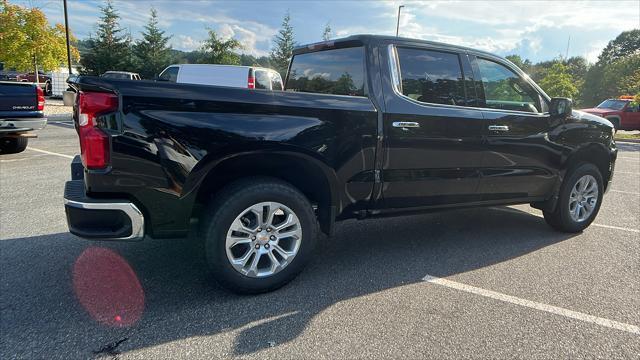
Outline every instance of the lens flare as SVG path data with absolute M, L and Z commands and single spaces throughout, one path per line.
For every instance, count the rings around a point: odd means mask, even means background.
M 98 247 L 91 247 L 84 250 L 75 263 L 73 269 L 73 284 L 76 297 L 80 303 L 93 319 L 102 324 L 113 327 L 130 327 L 139 321 L 144 311 L 144 291 L 135 273 L 126 260 L 112 250 Z

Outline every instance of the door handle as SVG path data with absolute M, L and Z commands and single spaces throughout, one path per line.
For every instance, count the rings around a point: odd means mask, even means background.
M 505 132 L 509 131 L 509 127 L 504 125 L 491 125 L 487 128 L 491 131 L 498 131 Z
M 408 128 L 419 128 L 420 126 L 420 124 L 416 122 L 408 122 L 402 121 L 392 122 L 393 127 L 401 128 L 406 131 L 408 131 Z

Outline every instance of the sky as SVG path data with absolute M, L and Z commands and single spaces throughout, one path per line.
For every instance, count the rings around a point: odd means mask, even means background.
M 244 45 L 242 52 L 257 56 L 267 55 L 286 12 L 289 11 L 297 44 L 305 44 L 320 41 L 325 25 L 329 23 L 335 38 L 358 34 L 395 34 L 398 6 L 404 5 L 400 18 L 400 36 L 430 40 L 472 47 L 502 55 L 517 54 L 534 62 L 552 59 L 567 54 L 571 56 L 585 56 L 589 62 L 595 62 L 602 49 L 621 32 L 640 27 L 640 0 L 618 1 L 412 1 L 381 0 L 377 1 L 340 1 L 336 0 L 304 1 L 134 0 L 113 0 L 114 5 L 121 17 L 121 26 L 130 31 L 136 39 L 148 19 L 149 10 L 152 5 L 158 11 L 161 27 L 172 36 L 170 43 L 176 49 L 188 51 L 197 49 L 207 34 L 207 28 L 211 28 L 224 38 L 235 37 Z M 101 0 L 68 0 L 69 24 L 76 37 L 83 39 L 95 32 L 100 13 L 99 8 L 105 2 Z M 41 8 L 52 23 L 64 22 L 62 0 L 9 0 L 13 3 Z

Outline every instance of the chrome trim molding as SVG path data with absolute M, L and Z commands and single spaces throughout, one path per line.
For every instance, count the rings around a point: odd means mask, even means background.
M 135 204 L 129 202 L 97 203 L 88 203 L 65 199 L 63 205 L 82 209 L 97 210 L 119 210 L 125 213 L 130 218 L 132 226 L 132 232 L 130 236 L 117 238 L 101 238 L 96 240 L 140 240 L 144 238 L 144 216 Z

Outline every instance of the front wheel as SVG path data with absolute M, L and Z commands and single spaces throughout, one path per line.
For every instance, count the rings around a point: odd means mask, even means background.
M 239 181 L 223 189 L 209 207 L 203 219 L 203 230 L 207 261 L 217 281 L 226 288 L 239 293 L 258 293 L 274 290 L 288 283 L 299 273 L 310 258 L 318 235 L 318 225 L 312 206 L 303 194 L 287 183 L 271 178 L 258 178 Z
M 598 169 L 595 165 L 587 163 L 583 163 L 570 170 L 566 178 L 561 187 L 557 205 L 554 212 L 543 211 L 546 222 L 555 229 L 560 231 L 573 233 L 581 231 L 590 225 L 597 215 L 602 201 L 604 189 L 602 177 Z

